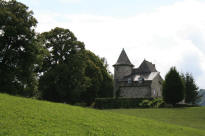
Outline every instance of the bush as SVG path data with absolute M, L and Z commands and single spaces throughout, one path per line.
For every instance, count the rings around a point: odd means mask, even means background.
M 139 106 L 144 108 L 148 108 L 151 107 L 152 101 L 148 100 L 143 100 L 140 104 L 139 102 Z
M 153 108 L 157 108 L 164 107 L 165 103 L 162 98 L 155 98 L 157 99 L 153 99 L 152 102 L 152 106 Z
M 95 101 L 95 106 L 93 107 L 100 109 L 105 109 L 120 108 L 132 108 L 143 107 L 139 105 L 141 104 L 140 103 L 145 100 L 150 101 L 154 99 L 152 98 L 120 98 L 116 99 L 112 98 L 96 98 Z
M 87 106 L 87 104 L 83 102 L 80 103 L 80 102 L 76 103 L 75 102 L 74 106 L 78 106 L 85 107 Z
M 156 99 L 150 98 L 116 98 L 118 99 L 110 98 L 97 98 L 96 100 L 95 98 L 95 103 L 94 108 L 103 109 L 121 108 L 157 108 L 164 107 L 165 103 L 162 98 L 154 98 Z
M 156 98 L 152 100 L 143 100 L 139 105 L 140 107 L 147 108 L 156 108 L 163 107 L 165 103 L 164 102 L 161 98 Z

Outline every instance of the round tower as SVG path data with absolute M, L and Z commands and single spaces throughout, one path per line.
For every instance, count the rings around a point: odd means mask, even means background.
M 114 90 L 113 94 L 114 92 L 113 96 L 116 97 L 116 92 L 119 88 L 119 84 L 120 80 L 121 80 L 126 76 L 131 75 L 132 71 L 132 70 L 134 66 L 130 61 L 124 49 L 123 49 L 116 63 L 116 64 L 113 65 L 114 69 Z

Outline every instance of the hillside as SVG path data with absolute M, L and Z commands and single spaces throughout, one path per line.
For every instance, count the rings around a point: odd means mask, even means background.
M 126 115 L 132 116 L 149 119 L 166 123 L 178 125 L 182 126 L 195 128 L 198 129 L 205 130 L 205 107 L 191 107 L 187 108 L 170 108 L 152 109 L 121 109 L 105 110 L 108 111 L 112 111 L 110 112 Z
M 64 135 L 71 136 L 126 136 L 130 135 L 135 136 L 205 136 L 205 131 L 199 129 L 182 126 L 160 122 L 143 118 L 104 111 L 97 110 L 72 106 L 66 104 L 62 104 L 36 100 L 11 96 L 4 94 L 0 94 L 0 136 L 66 136 Z

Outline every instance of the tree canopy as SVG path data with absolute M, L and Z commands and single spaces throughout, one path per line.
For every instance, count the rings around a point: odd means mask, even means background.
M 27 6 L 21 3 L 14 0 L 9 1 L 5 1 L 1 0 L 0 3 L 0 61 L 0 92 L 6 92 L 12 94 L 18 94 L 26 96 L 31 96 L 35 95 L 38 89 L 37 87 L 38 85 L 37 79 L 35 71 L 35 67 L 39 64 L 41 56 L 40 53 L 42 50 L 41 46 L 38 43 L 36 36 L 35 29 L 37 21 L 33 16 L 33 12 L 29 10 Z
M 52 31 L 42 33 L 41 36 L 43 43 L 43 44 L 47 49 L 49 53 L 44 59 L 42 69 L 41 67 L 40 71 L 42 74 L 42 76 L 40 76 L 39 85 L 39 89 L 42 94 L 43 99 L 48 99 L 46 100 L 65 102 L 70 103 L 74 103 L 78 100 L 79 100 L 80 95 L 80 91 L 86 90 L 85 89 L 87 84 L 87 80 L 84 75 L 84 59 L 83 55 L 84 45 L 81 41 L 77 41 L 77 39 L 71 31 L 67 29 L 60 28 L 56 28 L 51 30 Z
M 186 103 L 190 103 L 195 104 L 195 102 L 198 97 L 198 89 L 199 89 L 195 82 L 194 78 L 193 78 L 192 74 L 188 73 L 184 74 L 186 75 L 182 74 L 182 78 L 185 84 L 185 101 Z
M 39 71 L 41 74 L 39 82 L 39 89 L 42 94 L 43 99 L 48 99 L 46 100 L 65 102 L 73 104 L 77 102 L 84 102 L 89 105 L 93 102 L 96 97 L 103 96 L 107 96 L 112 94 L 112 79 L 107 70 L 103 62 L 100 58 L 90 51 L 84 49 L 84 43 L 78 41 L 74 34 L 70 30 L 57 27 L 48 32 L 42 33 L 40 37 L 42 39 L 44 45 L 47 49 L 49 53 L 48 55 L 44 57 L 43 66 Z M 110 94 L 106 92 L 109 90 Z
M 175 67 L 172 67 L 166 75 L 165 77 L 165 81 L 163 83 L 163 98 L 166 103 L 174 105 L 179 102 L 183 100 L 184 98 L 184 94 L 185 88 L 184 83 L 180 75 L 176 69 Z
M 113 80 L 111 75 L 107 69 L 106 59 L 96 56 L 93 52 L 86 50 L 83 42 L 78 41 L 74 34 L 68 29 L 56 27 L 48 32 L 44 32 L 40 34 L 35 31 L 37 20 L 33 17 L 33 13 L 25 4 L 12 0 L 8 1 L 0 0 L 0 75 L 0 92 L 10 93 L 16 95 L 22 95 L 27 97 L 31 97 L 35 96 L 42 99 L 53 101 L 70 103 L 73 104 L 77 102 L 85 102 L 88 106 L 93 102 L 96 97 L 112 97 Z
M 90 85 L 82 94 L 82 100 L 88 104 L 89 105 L 98 97 L 112 97 L 113 87 L 113 80 L 107 69 L 107 64 L 105 58 L 100 58 L 90 51 L 86 50 L 85 51 L 85 55 L 86 59 L 85 64 L 86 62 L 85 75 L 90 81 Z
M 90 51 L 86 50 L 83 42 L 78 41 L 74 34 L 69 29 L 59 28 L 57 27 L 47 32 L 39 34 L 34 31 L 38 21 L 33 17 L 33 12 L 29 10 L 27 6 L 14 0 L 6 1 L 1 0 L 0 3 L 0 74 L 0 92 L 10 93 L 16 95 L 16 94 L 31 97 L 35 96 L 46 100 L 70 103 L 73 104 L 77 102 L 86 102 L 88 105 L 92 103 L 96 97 L 100 97 L 111 96 L 112 92 L 112 78 L 107 69 L 107 64 L 105 63 L 105 59 L 100 58 Z

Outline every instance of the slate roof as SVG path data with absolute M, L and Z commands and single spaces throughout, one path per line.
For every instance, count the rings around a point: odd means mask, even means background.
M 121 65 L 125 65 L 134 66 L 130 61 L 124 49 L 123 47 L 123 49 L 116 63 L 117 64 L 112 65 L 114 66 Z
M 127 81 L 130 77 L 132 80 L 133 81 L 139 81 L 141 77 L 142 78 L 143 78 L 144 81 L 151 81 L 159 74 L 161 73 L 157 71 L 155 67 L 155 65 L 150 62 L 146 60 L 144 60 L 138 68 L 133 69 L 132 74 L 127 76 L 123 78 L 123 81 Z
M 152 73 L 141 75 L 136 75 L 138 74 L 134 75 L 133 76 L 133 81 L 139 81 L 140 78 L 143 78 L 146 82 L 146 80 L 151 81 L 160 73 L 158 72 L 150 72 Z
M 122 79 L 120 80 L 123 81 L 127 81 L 128 79 L 132 79 L 132 81 L 137 81 L 135 82 L 142 80 L 143 78 L 143 81 L 148 82 L 152 81 L 156 76 L 160 74 L 157 70 L 156 71 L 155 65 L 148 61 L 144 59 L 144 60 L 138 68 L 136 68 L 132 69 L 132 73 L 130 75 L 126 76 Z M 134 66 L 130 61 L 124 49 L 123 47 L 123 49 L 116 63 L 116 64 L 112 65 L 115 66 L 126 65 L 134 67 L 132 66 Z
M 127 81 L 128 79 L 132 79 L 132 81 L 139 81 L 141 77 L 142 80 L 142 77 L 144 81 L 151 81 L 159 74 L 161 73 L 157 72 L 152 72 L 150 73 L 138 74 L 134 74 L 127 76 L 122 79 L 122 81 Z
M 141 73 L 148 73 L 153 72 L 157 72 L 156 67 L 155 69 L 155 65 L 148 61 L 144 60 L 141 65 L 140 65 L 138 69 L 139 69 Z

